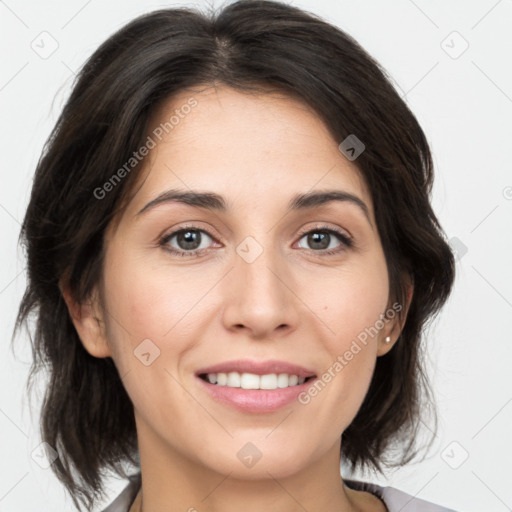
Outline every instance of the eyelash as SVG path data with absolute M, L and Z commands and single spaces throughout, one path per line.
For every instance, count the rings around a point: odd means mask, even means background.
M 336 235 L 342 243 L 340 246 L 334 249 L 326 250 L 310 250 L 315 253 L 321 253 L 322 256 L 333 256 L 339 253 L 355 246 L 353 239 L 334 228 L 323 225 L 320 225 L 304 230 L 299 233 L 299 241 L 306 235 L 321 232 Z M 191 225 L 186 225 L 181 228 L 163 236 L 157 244 L 165 249 L 165 250 L 174 255 L 184 257 L 199 257 L 211 249 L 198 249 L 190 251 L 177 250 L 168 246 L 168 242 L 175 236 L 183 232 L 190 231 L 199 231 L 207 234 L 213 241 L 216 238 L 206 230 L 197 226 Z

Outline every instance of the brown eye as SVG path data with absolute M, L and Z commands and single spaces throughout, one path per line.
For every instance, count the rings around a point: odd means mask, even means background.
M 353 245 L 352 240 L 346 235 L 331 228 L 324 227 L 320 228 L 315 228 L 302 234 L 301 240 L 305 239 L 306 247 L 301 248 L 310 249 L 315 252 L 321 252 L 328 255 L 340 252 Z
M 194 256 L 209 248 L 209 246 L 213 240 L 212 236 L 204 230 L 194 227 L 186 227 L 173 232 L 166 235 L 160 240 L 159 245 L 160 245 L 173 254 L 185 256 Z

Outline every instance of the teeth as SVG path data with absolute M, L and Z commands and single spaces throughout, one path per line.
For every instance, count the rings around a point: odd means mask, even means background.
M 290 375 L 292 376 L 289 376 L 288 385 L 290 386 L 297 385 L 298 383 L 298 376 L 294 375 Z
M 217 373 L 207 374 L 207 381 L 213 384 L 235 388 L 272 390 L 280 388 L 286 388 L 292 386 L 303 384 L 307 380 L 303 377 L 299 378 L 297 375 L 279 374 L 271 374 L 259 375 L 248 373 L 228 372 L 230 373 Z
M 241 377 L 239 373 L 235 372 L 230 372 L 227 376 L 227 386 L 230 387 L 241 387 Z
M 277 388 L 278 378 L 276 374 L 267 374 L 269 375 L 264 375 L 260 377 L 260 381 L 259 385 L 260 389 L 275 389 Z

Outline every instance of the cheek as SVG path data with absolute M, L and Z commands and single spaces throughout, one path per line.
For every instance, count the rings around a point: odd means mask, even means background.
M 108 292 L 108 307 L 111 312 L 115 331 L 124 330 L 123 337 L 129 336 L 133 344 L 148 338 L 158 343 L 172 336 L 173 329 L 182 329 L 187 320 L 187 315 L 191 314 L 211 284 L 206 280 L 195 278 L 192 270 L 166 267 L 155 268 L 143 260 L 133 258 L 117 259 L 116 265 L 111 265 L 105 273 L 104 279 Z
M 359 337 L 360 342 L 365 340 L 369 345 L 377 343 L 376 331 L 382 327 L 381 315 L 385 313 L 388 300 L 389 287 L 386 264 L 383 258 L 372 258 L 371 263 L 353 267 L 349 270 L 343 270 L 323 281 L 323 293 L 315 293 L 315 300 L 321 318 L 329 328 L 331 335 L 326 337 L 330 352 L 337 355 L 349 349 L 351 342 Z
M 150 423 L 156 422 L 165 425 L 169 425 L 168 397 L 172 396 L 173 408 L 178 411 L 187 411 L 187 401 L 191 401 L 172 377 L 177 375 L 176 368 L 183 354 L 193 347 L 197 338 L 194 334 L 194 314 L 208 284 L 195 282 L 192 275 L 182 272 L 173 272 L 168 268 L 153 268 L 140 258 L 120 257 L 112 252 L 111 257 L 117 264 L 105 266 L 104 281 L 107 292 L 107 336 L 113 352 L 113 358 L 127 392 L 137 411 Z M 158 390 L 156 394 L 151 394 L 149 390 Z
M 315 293 L 314 299 L 320 319 L 329 327 L 328 334 L 322 336 L 323 349 L 326 353 L 326 365 L 320 378 L 323 383 L 318 385 L 318 398 L 312 397 L 316 404 L 319 423 L 324 425 L 331 422 L 339 427 L 340 432 L 346 428 L 355 416 L 361 405 L 367 392 L 375 367 L 380 329 L 382 328 L 381 314 L 385 313 L 388 299 L 388 280 L 385 259 L 373 258 L 372 264 L 367 264 L 338 273 L 335 279 L 324 281 L 323 294 Z

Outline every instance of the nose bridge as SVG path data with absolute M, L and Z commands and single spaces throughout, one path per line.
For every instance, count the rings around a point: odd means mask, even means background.
M 280 257 L 276 248 L 269 244 L 264 247 L 257 242 L 249 239 L 242 243 L 237 249 L 238 258 L 235 264 L 239 274 L 245 283 L 247 291 L 251 294 L 256 295 L 253 300 L 260 296 L 264 301 L 271 300 L 284 299 L 284 297 L 279 297 L 284 294 L 280 288 L 285 285 L 278 286 L 280 282 L 277 275 L 283 266 L 279 261 Z
M 268 233 L 258 239 L 251 236 L 246 237 L 236 248 L 233 270 L 230 274 L 230 282 L 226 297 L 227 305 L 224 318 L 227 328 L 246 326 L 256 336 L 270 336 L 275 329 L 284 326 L 294 326 L 298 317 L 294 295 L 291 290 L 291 274 L 288 270 L 281 251 L 272 244 L 272 233 Z

